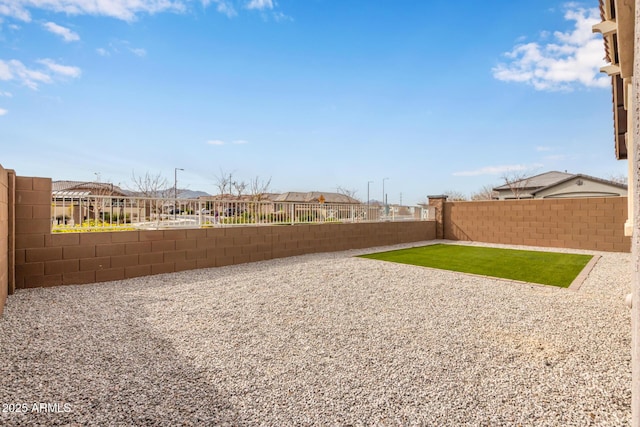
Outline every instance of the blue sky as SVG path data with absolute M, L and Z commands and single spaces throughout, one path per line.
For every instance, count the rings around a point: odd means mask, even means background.
M 163 174 L 172 185 L 176 166 L 180 187 L 214 193 L 216 177 L 222 170 L 241 180 L 270 179 L 272 191 L 335 191 L 337 186 L 357 191 L 356 196 L 366 200 L 368 180 L 372 199 L 381 199 L 383 177 L 389 202 L 419 203 L 429 195 L 452 191 L 469 195 L 484 187 L 501 185 L 504 174 L 534 174 L 557 169 L 607 178 L 626 174 L 626 162 L 614 160 L 610 78 L 597 72 L 605 56 L 600 36 L 591 33 L 591 26 L 599 20 L 596 0 L 582 3 L 541 0 L 530 2 L 460 0 L 453 10 L 449 0 L 361 0 L 120 0 L 97 2 L 90 0 L 0 0 L 0 163 L 20 175 L 91 181 L 97 178 L 130 188 L 132 174 Z

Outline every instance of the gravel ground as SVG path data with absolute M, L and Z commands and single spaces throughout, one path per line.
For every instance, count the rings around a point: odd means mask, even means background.
M 349 425 L 616 426 L 630 423 L 630 317 L 623 297 L 628 291 L 631 265 L 630 254 L 604 253 L 578 292 L 352 257 L 371 250 L 312 255 L 91 285 L 21 290 L 10 296 L 0 324 L 0 425 Z

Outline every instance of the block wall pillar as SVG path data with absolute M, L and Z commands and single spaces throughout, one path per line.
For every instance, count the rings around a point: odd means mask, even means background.
M 428 200 L 429 206 L 434 208 L 435 213 L 436 229 L 436 239 L 444 239 L 444 203 L 448 197 L 445 195 L 432 195 L 428 196 Z

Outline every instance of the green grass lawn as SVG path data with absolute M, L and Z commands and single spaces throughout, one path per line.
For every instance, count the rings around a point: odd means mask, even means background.
M 441 244 L 436 244 L 427 246 L 377 253 L 364 255 L 360 257 L 433 268 L 502 278 L 562 287 L 568 287 L 593 256 L 587 255 L 507 249 L 484 247 Z

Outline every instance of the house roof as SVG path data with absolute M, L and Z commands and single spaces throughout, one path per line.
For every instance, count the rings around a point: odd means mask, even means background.
M 580 178 L 606 184 L 627 190 L 627 185 L 608 180 L 603 179 L 584 174 L 573 174 L 555 171 L 551 171 L 521 180 L 511 184 L 512 185 L 507 184 L 494 188 L 493 191 L 502 191 L 509 190 L 513 187 L 523 190 L 530 190 L 530 194 L 535 194 L 573 179 Z
M 269 201 L 280 195 L 277 193 L 263 193 L 259 195 L 245 194 L 240 196 L 227 193 L 222 194 L 212 195 L 199 196 L 198 199 L 202 200 L 211 201 L 255 201 L 259 199 L 261 201 Z
M 510 190 L 514 187 L 520 189 L 536 189 L 551 186 L 549 185 L 554 185 L 568 178 L 576 176 L 572 174 L 555 171 L 551 171 L 523 179 L 510 184 L 506 184 L 492 189 L 495 191 L 499 191 Z
M 326 203 L 360 204 L 360 202 L 354 198 L 343 194 L 331 192 L 324 192 L 312 191 L 310 192 L 289 192 L 283 193 L 271 199 L 275 202 L 288 202 L 311 203 L 317 203 L 322 195 Z
M 91 182 L 60 180 L 62 181 L 52 181 L 52 193 L 58 195 L 88 195 L 92 194 L 101 195 L 109 195 L 113 194 L 124 195 L 128 195 L 129 192 L 111 183 Z
M 296 192 L 274 193 L 264 193 L 260 196 L 260 200 L 264 201 L 281 202 L 314 203 L 318 203 L 321 195 L 326 203 L 358 204 L 361 202 L 356 199 L 340 193 L 311 191 L 313 192 Z M 220 201 L 252 201 L 257 199 L 252 195 L 246 195 L 238 196 L 226 193 L 217 195 L 200 197 L 201 200 Z

